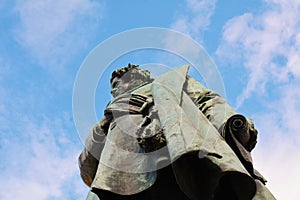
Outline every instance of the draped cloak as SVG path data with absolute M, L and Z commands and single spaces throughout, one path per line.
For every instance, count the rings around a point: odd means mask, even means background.
M 250 151 L 245 149 L 230 131 L 228 121 L 237 114 L 219 95 L 203 86 L 198 82 L 187 75 L 189 65 L 172 69 L 156 78 L 153 82 L 116 97 L 107 107 L 105 113 L 110 122 L 108 126 L 108 132 L 104 133 L 101 129 L 101 122 L 94 127 L 87 139 L 85 148 L 79 158 L 79 162 L 82 179 L 91 187 L 114 194 L 128 196 L 138 194 L 153 188 L 160 177 L 158 173 L 167 166 L 175 178 L 174 182 L 187 198 L 192 200 L 203 199 L 275 199 L 264 185 L 266 181 L 253 167 Z M 137 139 L 146 134 L 148 138 L 154 137 L 158 133 L 163 133 L 164 145 L 156 149 L 147 152 Z M 255 130 L 251 120 L 247 119 L 251 131 Z M 171 194 L 173 188 L 168 188 Z M 133 98 L 136 103 L 132 104 Z

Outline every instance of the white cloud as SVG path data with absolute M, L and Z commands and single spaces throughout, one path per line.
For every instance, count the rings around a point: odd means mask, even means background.
M 264 11 L 259 14 L 248 13 L 234 18 L 228 21 L 224 28 L 223 37 L 223 42 L 220 46 L 217 52 L 218 56 L 234 59 L 242 59 L 244 66 L 249 74 L 249 80 L 245 89 L 238 100 L 238 107 L 256 91 L 265 92 L 265 85 L 269 82 L 276 84 L 280 84 L 289 81 L 290 76 L 300 77 L 299 67 L 300 55 L 300 45 L 299 41 L 300 23 L 299 17 L 300 13 L 300 1 L 288 0 L 282 1 L 268 0 Z
M 293 86 L 295 85 L 288 85 L 281 88 L 282 94 L 279 100 L 274 101 L 270 107 L 271 111 L 257 114 L 255 118 L 257 125 L 260 129 L 261 134 L 259 140 L 259 141 L 263 141 L 257 145 L 257 148 L 254 152 L 254 161 L 255 165 L 263 174 L 268 180 L 267 186 L 278 199 L 288 199 L 295 200 L 299 198 L 300 193 L 298 189 L 300 174 L 299 168 L 300 164 L 300 156 L 299 158 L 300 151 L 299 147 L 300 143 L 300 136 L 299 132 L 300 128 L 299 120 L 300 110 L 300 89 Z
M 300 110 L 300 92 L 299 88 L 300 78 L 300 45 L 299 41 L 300 23 L 300 1 L 288 0 L 267 0 L 261 13 L 246 13 L 229 20 L 224 27 L 223 38 L 223 42 L 219 47 L 217 53 L 220 57 L 234 61 L 233 64 L 237 61 L 243 64 L 244 69 L 248 76 L 247 84 L 242 93 L 237 100 L 237 106 L 241 106 L 246 99 L 250 99 L 253 94 L 263 95 L 265 100 L 258 101 L 263 109 L 256 112 L 253 117 L 260 133 L 259 142 L 253 155 L 254 159 L 254 163 L 257 168 L 268 180 L 267 186 L 277 199 L 298 199 L 300 195 L 298 188 L 300 177 L 300 173 L 298 169 L 300 163 L 299 154 L 300 136 L 299 132 L 300 126 L 299 122 Z
M 1 137 L 0 141 L 1 145 L 1 155 L 2 161 L 0 165 L 1 170 L 0 175 L 1 176 L 0 185 L 1 189 L 0 194 L 0 199 L 22 199 L 26 200 L 33 199 L 45 200 L 52 199 L 84 199 L 88 190 L 80 179 L 77 161 L 77 157 L 80 151 L 61 124 L 63 122 L 53 120 L 45 119 L 37 121 L 25 119 L 19 119 L 19 123 L 15 123 L 7 121 L 12 127 L 11 132 L 5 132 L 0 126 Z
M 47 67 L 62 64 L 76 52 L 85 47 L 90 38 L 95 34 L 97 27 L 99 27 L 99 21 L 103 15 L 103 10 L 98 1 L 84 0 L 75 0 L 71 1 L 65 0 L 58 1 L 52 0 L 37 1 L 33 0 L 27 1 L 18 1 L 15 9 L 20 17 L 20 25 L 16 29 L 16 38 L 18 43 L 25 47 L 43 65 Z
M 29 93 L 25 92 L 20 95 L 20 91 L 24 91 L 23 87 L 17 87 L 11 83 L 13 75 L 17 77 L 18 70 L 14 68 L 4 59 L 0 59 L 0 155 L 1 159 L 0 166 L 0 199 L 6 200 L 13 199 L 31 199 L 48 200 L 83 199 L 86 197 L 88 189 L 80 179 L 77 157 L 81 149 L 79 139 L 72 127 L 69 115 L 58 115 L 63 112 L 55 112 L 55 117 L 50 117 L 50 113 L 43 114 L 38 111 L 29 109 L 37 102 L 43 106 L 46 107 L 53 103 L 46 100 L 41 102 L 40 93 L 34 93 L 28 88 Z M 28 109 L 31 112 L 23 112 Z
M 206 86 L 218 92 L 222 95 L 225 96 L 223 82 L 219 76 L 219 72 L 214 63 L 206 51 L 201 45 L 203 42 L 203 35 L 209 26 L 211 17 L 214 13 L 215 10 L 216 0 L 186 0 L 184 6 L 178 9 L 177 17 L 174 23 L 170 27 L 174 30 L 186 35 L 186 37 L 180 37 L 176 34 L 171 33 L 166 36 L 163 40 L 166 49 L 170 50 L 173 52 L 175 52 L 184 59 L 184 65 L 188 61 L 192 66 L 190 72 L 194 75 L 201 79 L 200 74 L 206 83 Z M 179 59 L 173 59 L 170 66 L 176 66 L 180 63 Z
M 203 38 L 203 34 L 206 29 L 210 24 L 210 18 L 212 15 L 214 11 L 216 1 L 214 0 L 186 0 L 186 4 L 184 8 L 182 8 L 183 12 L 179 13 L 178 18 L 171 26 L 172 29 L 179 31 L 188 35 L 193 38 L 194 38 L 202 43 Z

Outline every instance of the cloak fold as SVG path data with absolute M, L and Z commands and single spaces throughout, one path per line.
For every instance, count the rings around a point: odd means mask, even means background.
M 275 199 L 263 184 L 265 180 L 253 167 L 250 153 L 238 140 L 226 123 L 228 119 L 236 114 L 233 110 L 224 104 L 222 100 L 218 100 L 216 106 L 203 103 L 197 105 L 192 96 L 200 92 L 201 84 L 187 78 L 189 64 L 173 69 L 156 78 L 153 83 L 144 86 L 129 93 L 119 96 L 108 105 L 105 113 L 113 116 L 114 120 L 110 124 L 95 176 L 91 187 L 95 190 L 102 190 L 114 199 L 113 194 L 130 196 L 149 191 L 154 194 L 158 190 L 157 184 L 161 184 L 160 191 L 165 188 L 165 192 L 180 188 L 181 192 L 189 199 L 195 200 L 202 199 Z M 174 186 L 167 186 L 159 182 L 159 177 L 165 173 L 174 178 Z M 163 142 L 167 145 L 157 145 L 156 151 L 145 151 L 145 146 L 150 142 Z M 198 106 L 207 107 L 203 113 Z M 172 163 L 165 168 L 160 169 L 166 163 Z M 156 140 L 158 134 L 163 130 L 163 134 Z M 186 86 L 187 81 L 190 85 Z

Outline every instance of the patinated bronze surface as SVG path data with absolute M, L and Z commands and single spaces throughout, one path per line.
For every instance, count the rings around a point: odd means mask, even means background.
M 187 74 L 189 66 L 185 65 L 181 67 L 174 68 L 154 79 L 148 71 L 140 69 L 137 65 L 129 65 L 125 67 L 114 71 L 111 78 L 111 92 L 114 98 L 108 105 L 104 112 L 104 117 L 92 130 L 86 141 L 86 145 L 79 158 L 79 163 L 82 179 L 101 200 L 132 199 L 154 200 L 165 199 L 179 200 L 218 199 L 275 199 L 265 186 L 266 179 L 254 169 L 250 151 L 256 146 L 257 132 L 252 121 L 244 116 L 235 112 L 216 92 L 208 89 Z

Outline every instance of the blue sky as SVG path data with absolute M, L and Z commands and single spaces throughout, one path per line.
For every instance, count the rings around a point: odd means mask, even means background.
M 215 63 L 224 83 L 226 100 L 239 112 L 252 118 L 259 132 L 259 140 L 253 156 L 256 167 L 268 180 L 267 186 L 278 199 L 298 199 L 300 195 L 298 187 L 300 178 L 299 166 L 300 162 L 299 150 L 300 138 L 299 132 L 300 100 L 300 0 L 254 0 L 243 2 L 236 0 L 189 0 L 183 1 L 175 0 L 157 1 L 143 0 L 119 1 L 65 0 L 15 1 L 3 0 L 0 4 L 0 152 L 1 159 L 0 168 L 0 199 L 31 199 L 46 200 L 85 199 L 88 189 L 80 179 L 77 163 L 77 158 L 83 146 L 74 124 L 72 106 L 73 85 L 82 62 L 97 45 L 114 35 L 130 29 L 148 27 L 157 27 L 173 29 L 185 34 L 203 46 Z M 108 69 L 101 78 L 95 96 L 97 117 L 101 117 L 103 108 L 110 99 L 108 88 L 101 86 L 107 84 L 110 69 L 123 66 L 130 62 L 142 65 L 146 63 L 159 63 L 172 67 L 181 64 L 182 60 L 172 59 L 164 52 L 141 51 L 123 56 L 113 62 L 113 66 L 98 66 Z

